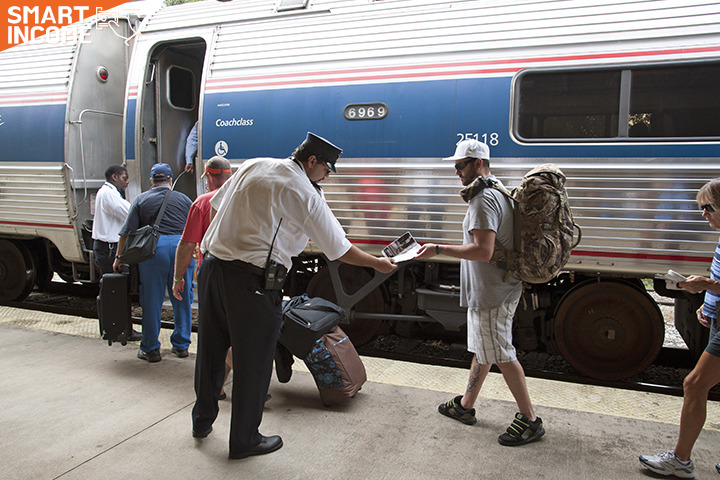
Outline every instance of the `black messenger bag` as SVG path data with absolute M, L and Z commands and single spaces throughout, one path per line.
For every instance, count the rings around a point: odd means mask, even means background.
M 332 302 L 319 297 L 310 298 L 305 294 L 295 297 L 283 303 L 283 324 L 278 342 L 297 357 L 304 359 L 308 354 L 317 340 L 334 329 L 346 315 L 345 310 Z
M 150 259 L 156 252 L 159 235 L 158 228 L 171 194 L 171 188 L 166 194 L 161 207 L 153 224 L 141 227 L 128 233 L 122 252 L 119 253 L 118 258 L 124 263 L 130 265 L 135 265 Z

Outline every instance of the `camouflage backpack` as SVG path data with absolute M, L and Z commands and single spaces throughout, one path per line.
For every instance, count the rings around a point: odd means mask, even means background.
M 497 242 L 491 264 L 502 265 L 509 271 L 506 280 L 514 273 L 524 282 L 533 283 L 545 283 L 555 277 L 568 261 L 572 249 L 580 242 L 581 234 L 580 227 L 574 222 L 564 186 L 566 178 L 562 171 L 554 164 L 543 164 L 526 173 L 520 185 L 511 192 L 499 184 L 491 185 L 509 198 L 514 206 L 514 251 L 509 252 Z M 578 232 L 577 239 L 573 242 L 575 228 Z

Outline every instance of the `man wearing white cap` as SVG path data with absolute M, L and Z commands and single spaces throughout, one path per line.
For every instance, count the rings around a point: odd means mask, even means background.
M 233 376 L 229 458 L 237 459 L 274 452 L 283 446 L 280 435 L 264 436 L 259 433 L 281 322 L 282 285 L 287 271 L 292 267 L 292 257 L 301 253 L 310 238 L 332 260 L 373 268 L 383 273 L 390 273 L 396 267 L 388 258 L 378 258 L 361 251 L 347 240 L 344 231 L 320 193 L 318 183 L 337 170 L 334 165 L 343 151 L 320 136 L 309 133 L 304 141 L 288 159 L 262 158 L 247 160 L 218 191 L 211 201 L 212 208 L 217 211 L 200 245 L 204 256 L 198 275 L 199 319 L 195 380 L 196 402 L 192 412 L 194 438 L 203 438 L 210 434 L 218 412 L 217 394 L 223 381 L 225 353 L 231 345 L 233 353 Z
M 541 419 L 536 416 L 527 388 L 524 371 L 518 360 L 512 341 L 512 322 L 522 291 L 522 283 L 515 275 L 505 281 L 506 270 L 490 263 L 497 241 L 510 251 L 513 246 L 513 207 L 508 198 L 491 185 L 501 183 L 490 172 L 488 145 L 469 138 L 459 143 L 454 156 L 442 159 L 455 162 L 455 169 L 464 187 L 460 195 L 469 205 L 463 223 L 464 245 L 424 244 L 417 258 L 429 258 L 441 254 L 461 259 L 461 306 L 467 307 L 468 350 L 474 353 L 466 393 L 438 406 L 439 413 L 471 425 L 476 423 L 474 404 L 479 394 L 482 385 L 493 364 L 497 364 L 516 402 L 519 411 L 507 431 L 498 437 L 499 443 L 506 446 L 522 445 L 539 439 L 545 433 Z

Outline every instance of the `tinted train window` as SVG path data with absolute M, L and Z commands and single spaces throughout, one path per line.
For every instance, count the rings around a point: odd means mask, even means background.
M 193 73 L 189 70 L 179 67 L 173 66 L 169 68 L 168 81 L 168 91 L 169 101 L 171 105 L 177 108 L 190 110 L 194 108 L 195 104 L 195 97 L 194 93 L 195 89 Z
M 534 72 L 528 72 L 521 75 L 516 84 L 515 131 L 517 137 L 529 141 L 571 141 L 624 140 L 637 141 L 658 139 L 695 140 L 720 136 L 720 64 L 685 64 L 674 66 L 656 66 L 628 69 L 604 69 Z
M 701 66 L 642 69 L 632 70 L 630 105 L 630 122 L 629 137 L 643 136 L 656 138 L 691 137 L 720 137 L 720 65 L 705 65 Z
M 606 71 L 602 72 L 553 72 L 523 75 L 520 83 L 518 132 L 520 137 L 528 139 L 548 139 L 605 138 L 617 136 L 617 124 L 620 89 L 620 71 Z

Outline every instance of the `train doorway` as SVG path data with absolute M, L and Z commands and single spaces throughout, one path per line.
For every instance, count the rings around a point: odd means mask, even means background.
M 197 38 L 180 41 L 161 43 L 155 46 L 150 55 L 143 86 L 141 121 L 141 142 L 140 161 L 141 189 L 144 191 L 150 188 L 150 171 L 153 164 L 161 162 L 168 163 L 173 171 L 175 189 L 184 193 L 192 199 L 197 197 L 196 175 L 185 172 L 185 148 L 187 137 L 198 118 L 200 82 L 207 45 L 204 39 Z

